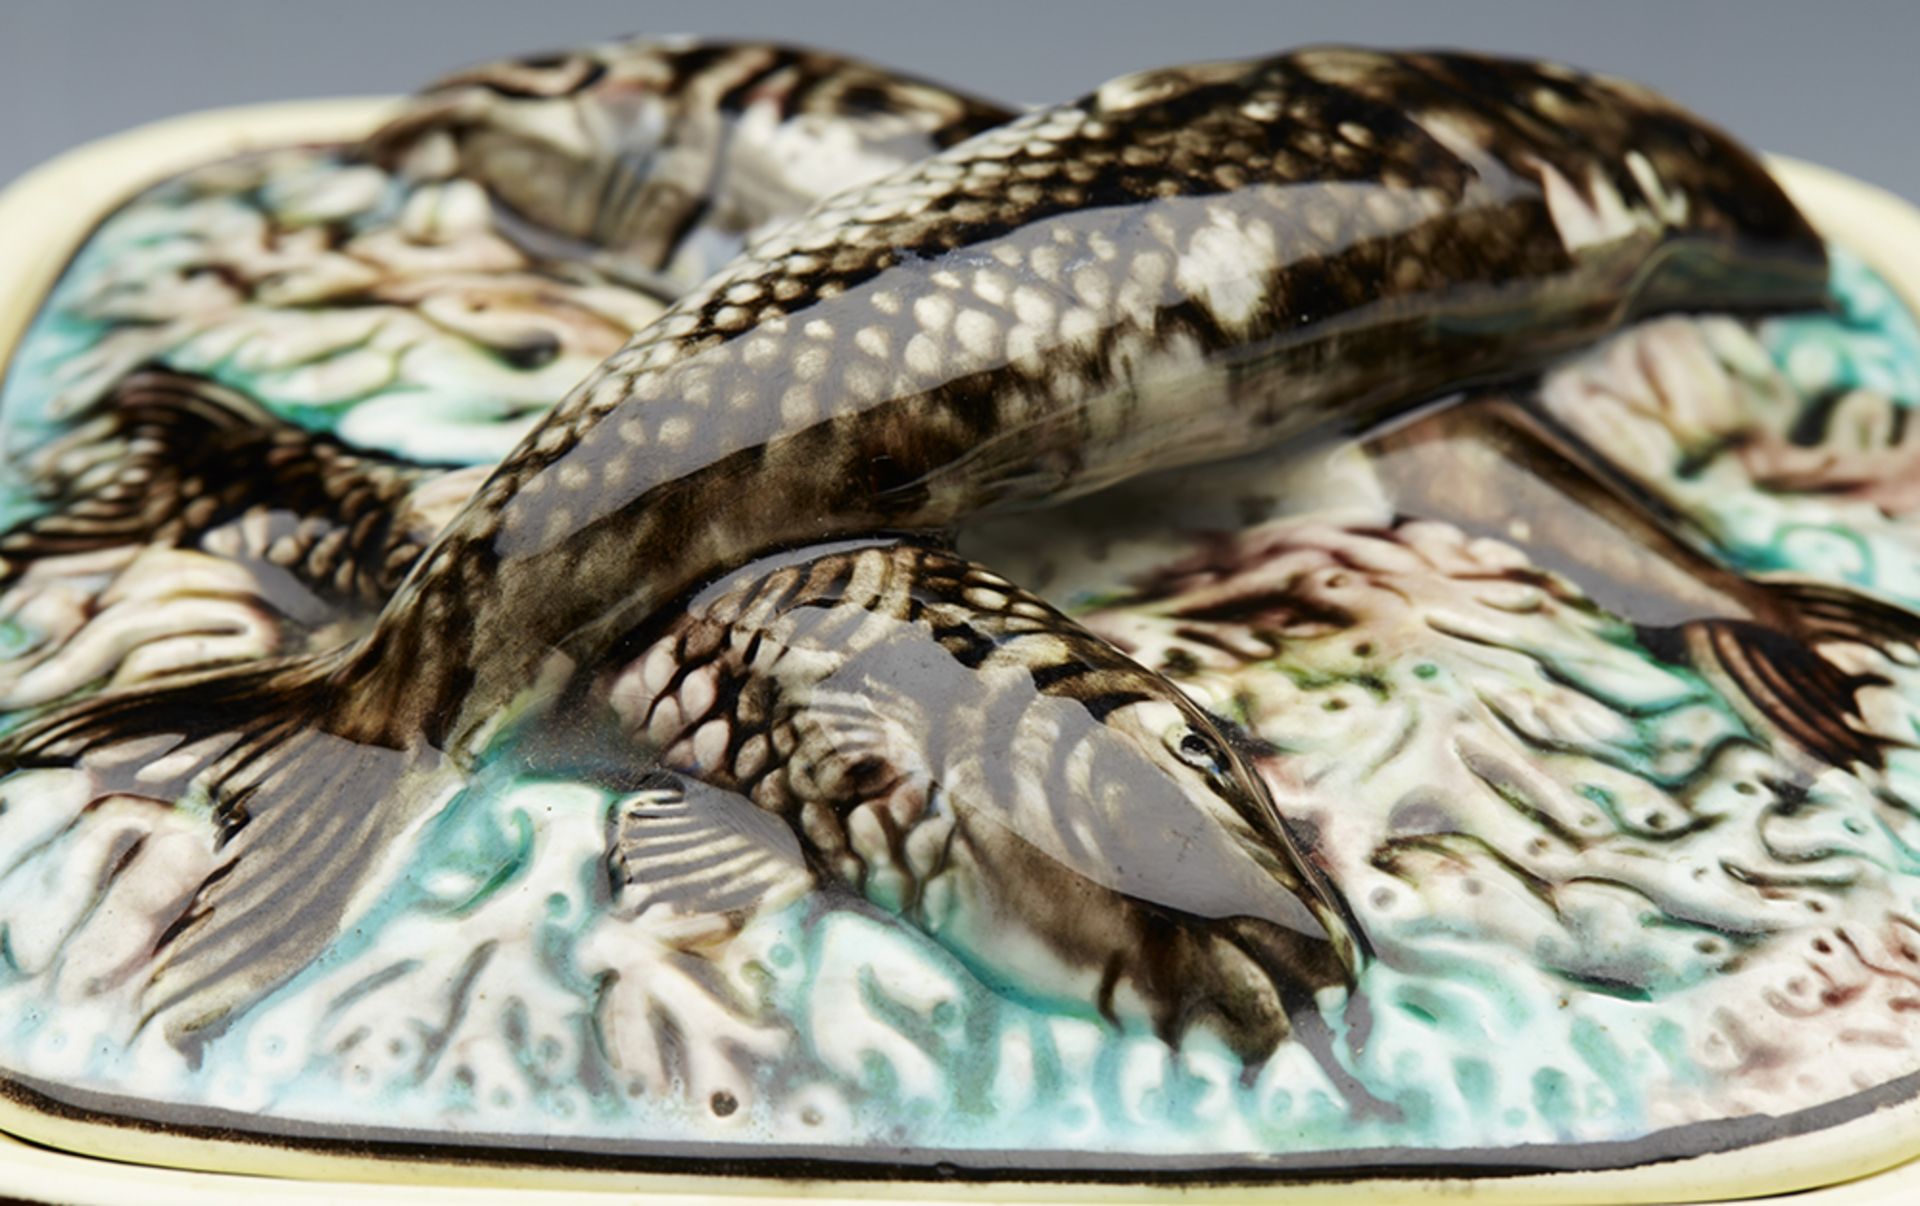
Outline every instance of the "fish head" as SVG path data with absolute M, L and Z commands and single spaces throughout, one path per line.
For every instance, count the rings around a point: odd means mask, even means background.
M 1116 709 L 1106 717 L 1105 730 L 1113 739 L 1124 742 L 1152 771 L 1152 776 L 1133 788 L 1143 794 L 1173 793 L 1196 811 L 1212 815 L 1223 824 L 1279 831 L 1279 817 L 1265 784 L 1244 755 L 1240 743 L 1230 739 L 1219 722 L 1175 690 L 1158 692 Z
M 653 744 L 671 770 L 722 779 L 744 764 L 748 779 L 733 783 L 792 827 L 810 868 L 924 930 L 995 991 L 1151 1029 L 1172 1044 L 1201 1026 L 1251 1062 L 1268 1056 L 1324 991 L 1351 985 L 1356 933 L 1333 891 L 1297 848 L 1243 742 L 1173 683 L 1030 594 L 939 552 L 886 545 L 784 553 L 713 584 L 604 690 L 625 729 Z M 688 657 L 735 658 L 741 685 L 728 688 Z M 737 740 L 735 723 L 768 725 L 767 739 Z M 714 724 L 719 699 L 743 701 L 739 716 Z M 676 691 L 671 708 L 654 702 L 661 691 Z
M 952 815 L 953 837 L 938 844 L 939 863 L 926 869 L 918 920 L 989 981 L 1019 994 L 1088 1000 L 1115 1022 L 1143 1021 L 1171 1043 L 1201 1025 L 1246 1059 L 1263 1058 L 1291 1032 L 1291 1020 L 1324 989 L 1349 986 L 1359 954 L 1358 931 L 1339 896 L 1296 847 L 1260 774 L 1228 729 L 1161 676 L 1143 669 L 1112 667 L 1081 677 L 1085 690 L 1041 692 L 1005 726 L 968 742 L 989 756 L 956 759 L 941 777 L 939 810 Z
M 1227 916 L 1237 906 L 1247 914 L 1325 941 L 1345 966 L 1356 966 L 1367 954 L 1358 926 L 1343 897 L 1310 858 L 1280 810 L 1252 755 L 1253 743 L 1236 728 L 1196 704 L 1190 696 L 1159 674 L 1139 669 L 1135 699 L 1104 715 L 1096 740 L 1119 745 L 1108 763 L 1118 780 L 1104 787 L 1089 784 L 1089 796 L 1125 799 L 1129 829 L 1145 818 L 1162 818 L 1178 829 L 1186 817 L 1207 825 L 1208 841 L 1196 843 L 1222 860 L 1218 885 L 1227 892 L 1220 899 L 1179 897 L 1166 902 L 1204 916 Z

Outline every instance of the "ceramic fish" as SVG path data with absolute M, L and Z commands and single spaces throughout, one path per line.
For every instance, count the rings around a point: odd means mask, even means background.
M 351 657 L 364 689 L 400 673 L 376 668 L 386 650 L 435 648 L 435 655 L 374 695 L 385 726 L 408 716 L 457 747 L 557 647 L 579 660 L 707 574 L 757 548 L 879 529 L 940 530 L 978 512 L 1083 494 L 1146 470 L 1230 455 L 1332 424 L 1353 427 L 1480 375 L 1518 371 L 1643 309 L 1675 304 L 1814 305 L 1823 281 L 1819 243 L 1760 170 L 1736 150 L 1700 158 L 1701 129 L 1659 113 L 1636 127 L 1616 114 L 1636 101 L 1622 93 L 1591 136 L 1639 139 L 1635 148 L 1510 144 L 1409 61 L 1332 52 L 1124 79 L 1083 102 L 1023 118 L 823 207 L 764 242 L 653 325 L 570 395 L 476 495 L 388 608 L 377 634 Z M 1677 195 L 1601 233 L 1554 220 L 1555 178 L 1592 180 L 1602 159 L 1642 162 Z M 1445 147 L 1476 127 L 1511 163 L 1503 177 Z M 1536 190 L 1514 178 L 1572 146 Z M 1248 159 L 1253 139 L 1301 141 Z M 1747 166 L 1737 191 L 1714 177 Z M 546 586 L 564 573 L 571 588 L 558 600 Z M 471 633 L 448 649 L 437 633 Z
M 264 246 L 229 246 L 201 231 L 181 280 L 124 280 L 133 298 L 101 299 L 88 318 L 113 323 L 131 307 L 149 328 L 217 342 L 243 337 L 252 348 L 272 341 L 274 330 L 207 331 L 209 300 L 192 286 L 195 265 L 233 289 L 236 309 L 298 304 L 350 318 L 390 305 L 517 368 L 537 369 L 594 348 L 605 322 L 658 309 L 620 296 L 589 263 L 676 298 L 737 252 L 747 230 L 793 218 L 815 200 L 903 166 L 1013 114 L 973 98 L 846 57 L 772 44 L 640 39 L 559 55 L 482 64 L 433 85 L 318 179 L 292 188 L 265 165 L 241 203 Z M 25 472 L 55 512 L 0 535 L 0 585 L 13 583 L 38 562 L 154 545 L 182 547 L 257 510 L 293 522 L 301 550 L 278 546 L 269 561 L 321 596 L 384 603 L 432 533 L 402 511 L 404 495 L 431 480 L 424 465 L 462 465 L 467 449 L 438 442 L 403 460 L 368 445 L 357 419 L 336 436 L 277 420 L 242 391 L 173 365 L 165 340 L 133 350 L 144 370 L 114 369 L 104 395 L 87 403 L 83 421 L 34 454 Z M 398 247 L 391 231 L 338 222 L 339 194 L 366 188 L 367 162 L 390 163 L 412 190 Z M 483 188 L 499 211 L 483 224 L 461 215 L 464 197 Z M 505 261 L 490 241 L 502 232 L 522 237 L 524 265 Z M 453 354 L 438 347 L 403 349 L 398 355 L 445 364 Z M 444 381 L 412 379 L 396 364 L 391 371 L 413 390 L 447 390 Z M 335 215 L 316 248 L 316 214 Z M 319 358 L 325 343 L 287 354 Z M 576 321 L 531 321 L 540 310 Z
M 775 44 L 684 39 L 627 41 L 547 56 L 490 63 L 458 73 L 428 88 L 368 143 L 367 153 L 419 180 L 454 176 L 483 185 L 517 220 L 526 244 L 562 258 L 592 262 L 669 300 L 686 293 L 739 252 L 751 234 L 790 219 L 810 204 L 916 160 L 1016 116 L 999 105 L 840 55 Z
M 7 741 L 13 764 L 68 760 L 144 733 L 174 735 L 172 755 L 133 773 L 206 790 L 227 834 L 222 865 L 169 936 L 154 998 L 184 1034 L 207 1030 L 318 953 L 387 845 L 417 820 L 524 700 L 603 664 L 617 641 L 701 581 L 768 548 L 885 530 L 939 533 L 974 515 L 1081 495 L 1149 470 L 1193 463 L 1329 431 L 1354 431 L 1465 383 L 1526 371 L 1634 316 L 1680 305 L 1742 309 L 1820 305 L 1825 281 L 1822 245 L 1755 161 L 1722 136 L 1642 91 L 1563 70 L 1460 56 L 1401 56 L 1330 50 L 1127 76 L 1074 103 L 1032 113 L 834 199 L 765 238 L 645 331 L 558 405 L 423 554 L 366 637 L 328 655 L 197 675 L 148 691 L 107 694 L 32 722 Z M 1292 879 L 1321 917 L 1340 912 L 1298 868 Z
M 782 819 L 799 839 L 803 864 L 907 918 L 960 954 L 986 981 L 1029 996 L 1091 1002 L 1111 1020 L 1146 1020 L 1172 1043 L 1193 1025 L 1207 1024 L 1249 1060 L 1269 1054 L 1316 989 L 1342 984 L 1357 956 L 1320 936 L 1353 933 L 1345 914 L 1310 915 L 1335 895 L 1299 882 L 1319 872 L 1299 860 L 1237 745 L 1185 694 L 1006 579 L 944 551 L 904 542 L 860 543 L 774 555 L 729 574 L 621 644 L 623 662 L 596 685 L 630 740 L 660 749 L 662 765 L 753 803 L 690 810 L 676 794 L 644 796 L 618 818 L 610 863 L 625 908 L 697 900 L 701 912 L 723 912 L 776 890 L 795 868 L 739 809 Z

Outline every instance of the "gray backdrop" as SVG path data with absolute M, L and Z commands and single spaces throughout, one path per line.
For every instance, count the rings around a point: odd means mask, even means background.
M 1821 161 L 1920 200 L 1913 115 L 1920 98 L 1920 0 L 1534 0 L 1396 0 L 1156 0 L 1152 3 L 1032 0 L 835 0 L 815 3 L 651 2 L 646 0 L 0 0 L 0 184 L 75 143 L 193 109 L 281 98 L 400 92 L 469 61 L 629 33 L 683 31 L 782 38 L 848 50 L 999 97 L 1038 101 L 1067 98 L 1112 75 L 1143 66 L 1204 58 L 1238 57 L 1311 42 L 1347 41 L 1390 46 L 1455 46 L 1552 57 L 1650 82 L 1761 147 Z

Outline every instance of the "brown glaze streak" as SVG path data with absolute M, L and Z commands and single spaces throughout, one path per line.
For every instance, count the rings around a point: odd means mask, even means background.
M 636 744 L 661 749 L 664 766 L 743 796 L 787 822 L 818 872 L 866 894 L 940 938 L 991 981 L 1095 1002 L 1110 1018 L 1139 1014 L 1172 1043 L 1202 1019 L 1247 1059 L 1264 1058 L 1289 1031 L 1288 1016 L 1319 989 L 1344 982 L 1352 959 L 1350 918 L 1321 902 L 1337 899 L 1298 858 L 1282 823 L 1239 753 L 1180 690 L 1007 580 L 945 552 L 905 543 L 803 550 L 758 561 L 700 592 L 684 611 L 626 640 L 599 688 Z M 715 852 L 684 873 L 691 820 L 682 812 L 624 817 L 612 840 L 615 881 L 657 897 L 681 894 L 719 858 L 731 869 L 714 890 L 737 897 L 761 860 Z M 1039 964 L 1007 954 L 1037 943 L 1050 954 Z M 666 857 L 638 853 L 665 834 Z

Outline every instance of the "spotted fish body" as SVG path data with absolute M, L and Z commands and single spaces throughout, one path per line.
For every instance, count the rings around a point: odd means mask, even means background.
M 798 834 L 808 864 L 918 924 L 971 962 L 992 983 L 1096 1003 L 1111 1017 L 1142 1016 L 1171 1039 L 1204 1017 L 1243 1055 L 1262 1058 L 1288 1031 L 1289 1008 L 1347 976 L 1349 928 L 1296 850 L 1241 754 L 1181 691 L 1007 580 L 945 552 L 905 542 L 801 550 L 756 561 L 696 594 L 685 608 L 622 643 L 624 662 L 598 688 L 635 742 L 660 749 L 664 766 L 749 799 Z M 720 901 L 773 892 L 794 866 L 740 822 L 694 821 L 672 800 L 635 806 L 621 815 L 613 843 L 615 882 L 626 897 Z
M 366 152 L 419 178 L 453 176 L 479 184 L 524 225 L 525 240 L 572 258 L 589 258 L 669 298 L 684 294 L 740 251 L 749 233 L 791 218 L 819 198 L 863 183 L 1015 116 L 998 105 L 840 55 L 782 45 L 681 39 L 624 41 L 550 56 L 485 64 L 449 77 L 426 90 L 367 144 Z
M 1030 113 L 823 204 L 772 234 L 645 330 L 562 402 L 478 491 L 413 568 L 365 639 L 318 657 L 209 673 L 145 693 L 109 693 L 21 728 L 5 750 L 16 763 L 69 759 L 132 734 L 167 732 L 203 756 L 170 762 L 212 796 L 227 838 L 221 865 L 172 934 L 155 981 L 155 1009 L 178 1008 L 175 1034 L 205 1031 L 319 953 L 381 849 L 406 831 L 528 692 L 603 670 L 629 637 L 697 585 L 768 550 L 884 531 L 941 532 L 981 513 L 1081 495 L 1134 475 L 1374 422 L 1458 386 L 1521 372 L 1636 315 L 1664 308 L 1810 306 L 1825 298 L 1822 247 L 1758 164 L 1719 134 L 1635 89 L 1552 68 L 1455 56 L 1398 56 L 1334 50 L 1128 76 L 1075 103 Z M 1267 832 L 1276 880 L 1322 920 L 1339 915 L 1337 901 Z M 1243 766 L 1237 788 L 1266 801 Z
M 477 494 L 396 597 L 353 669 L 370 707 L 454 744 L 496 712 L 552 650 L 590 662 L 607 641 L 709 574 L 764 548 L 877 530 L 940 530 L 983 511 L 1083 494 L 1141 472 L 1243 452 L 1326 426 L 1356 427 L 1467 381 L 1521 370 L 1649 308 L 1814 304 L 1825 280 L 1820 244 L 1758 164 L 1719 136 L 1641 92 L 1564 72 L 1475 59 L 1320 52 L 1126 77 L 1076 103 L 1030 114 L 820 207 L 764 241 L 641 334 L 567 397 Z

